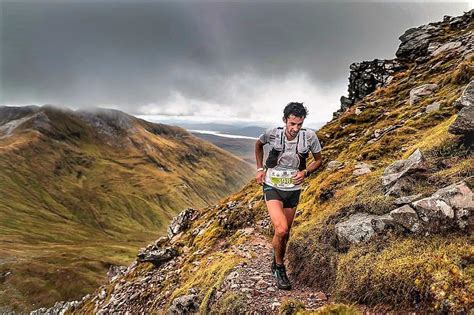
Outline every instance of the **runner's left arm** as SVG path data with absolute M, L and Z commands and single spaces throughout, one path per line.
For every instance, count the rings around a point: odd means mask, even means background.
M 312 154 L 314 159 L 306 168 L 308 175 L 316 171 L 322 164 L 322 155 L 320 150 L 319 152 L 315 153 L 313 152 Z

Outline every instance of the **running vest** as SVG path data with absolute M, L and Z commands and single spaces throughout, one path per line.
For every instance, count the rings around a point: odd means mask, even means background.
M 275 139 L 272 147 L 269 152 L 265 165 L 268 168 L 273 168 L 277 166 L 279 157 L 285 150 L 285 136 L 283 127 L 278 127 L 275 135 Z M 306 160 L 309 154 L 310 147 L 307 140 L 306 129 L 302 129 L 298 132 L 297 139 L 296 151 L 295 153 L 298 157 L 300 162 L 298 168 L 299 171 L 306 169 Z

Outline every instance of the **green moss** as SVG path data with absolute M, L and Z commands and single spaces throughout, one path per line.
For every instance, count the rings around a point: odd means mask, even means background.
M 245 309 L 247 305 L 246 297 L 242 293 L 228 292 L 224 294 L 224 295 L 218 305 L 209 313 L 214 315 L 221 314 L 237 315 L 238 314 L 245 314 Z
M 187 270 L 181 274 L 189 276 L 188 277 L 180 280 L 180 287 L 173 292 L 169 300 L 170 305 L 174 299 L 187 293 L 189 289 L 193 288 L 197 290 L 201 299 L 200 312 L 207 312 L 210 302 L 209 300 L 214 289 L 219 287 L 227 275 L 236 265 L 242 261 L 242 258 L 236 255 L 228 253 L 226 254 L 218 253 L 213 255 L 213 259 L 209 260 L 204 257 L 196 270 Z
M 219 225 L 218 221 L 214 221 L 202 234 L 195 237 L 192 244 L 195 247 L 201 249 L 208 248 L 212 247 L 215 242 L 222 236 L 226 234 L 226 232 L 223 227 Z
M 304 303 L 298 300 L 291 298 L 289 298 L 284 300 L 281 304 L 279 308 L 279 314 L 286 315 L 300 314 L 301 312 L 305 310 L 305 306 Z

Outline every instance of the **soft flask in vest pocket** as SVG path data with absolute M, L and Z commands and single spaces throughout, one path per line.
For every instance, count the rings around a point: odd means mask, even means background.
M 274 148 L 273 147 L 270 151 L 265 164 L 267 168 L 273 168 L 277 166 L 279 156 L 281 152 L 282 151 L 279 151 Z
M 282 127 L 278 127 L 275 136 L 275 140 L 272 148 L 269 152 L 269 154 L 265 163 L 266 168 L 273 168 L 277 166 L 279 156 L 281 152 L 283 152 L 285 145 L 285 141 L 284 132 Z

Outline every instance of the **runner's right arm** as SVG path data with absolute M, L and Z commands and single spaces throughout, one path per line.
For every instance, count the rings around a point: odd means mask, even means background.
M 263 148 L 264 144 L 259 140 L 258 138 L 255 144 L 255 154 L 257 166 L 256 180 L 258 184 L 263 185 L 264 180 L 265 176 L 265 171 L 261 169 L 263 169 L 263 155 L 264 151 Z

